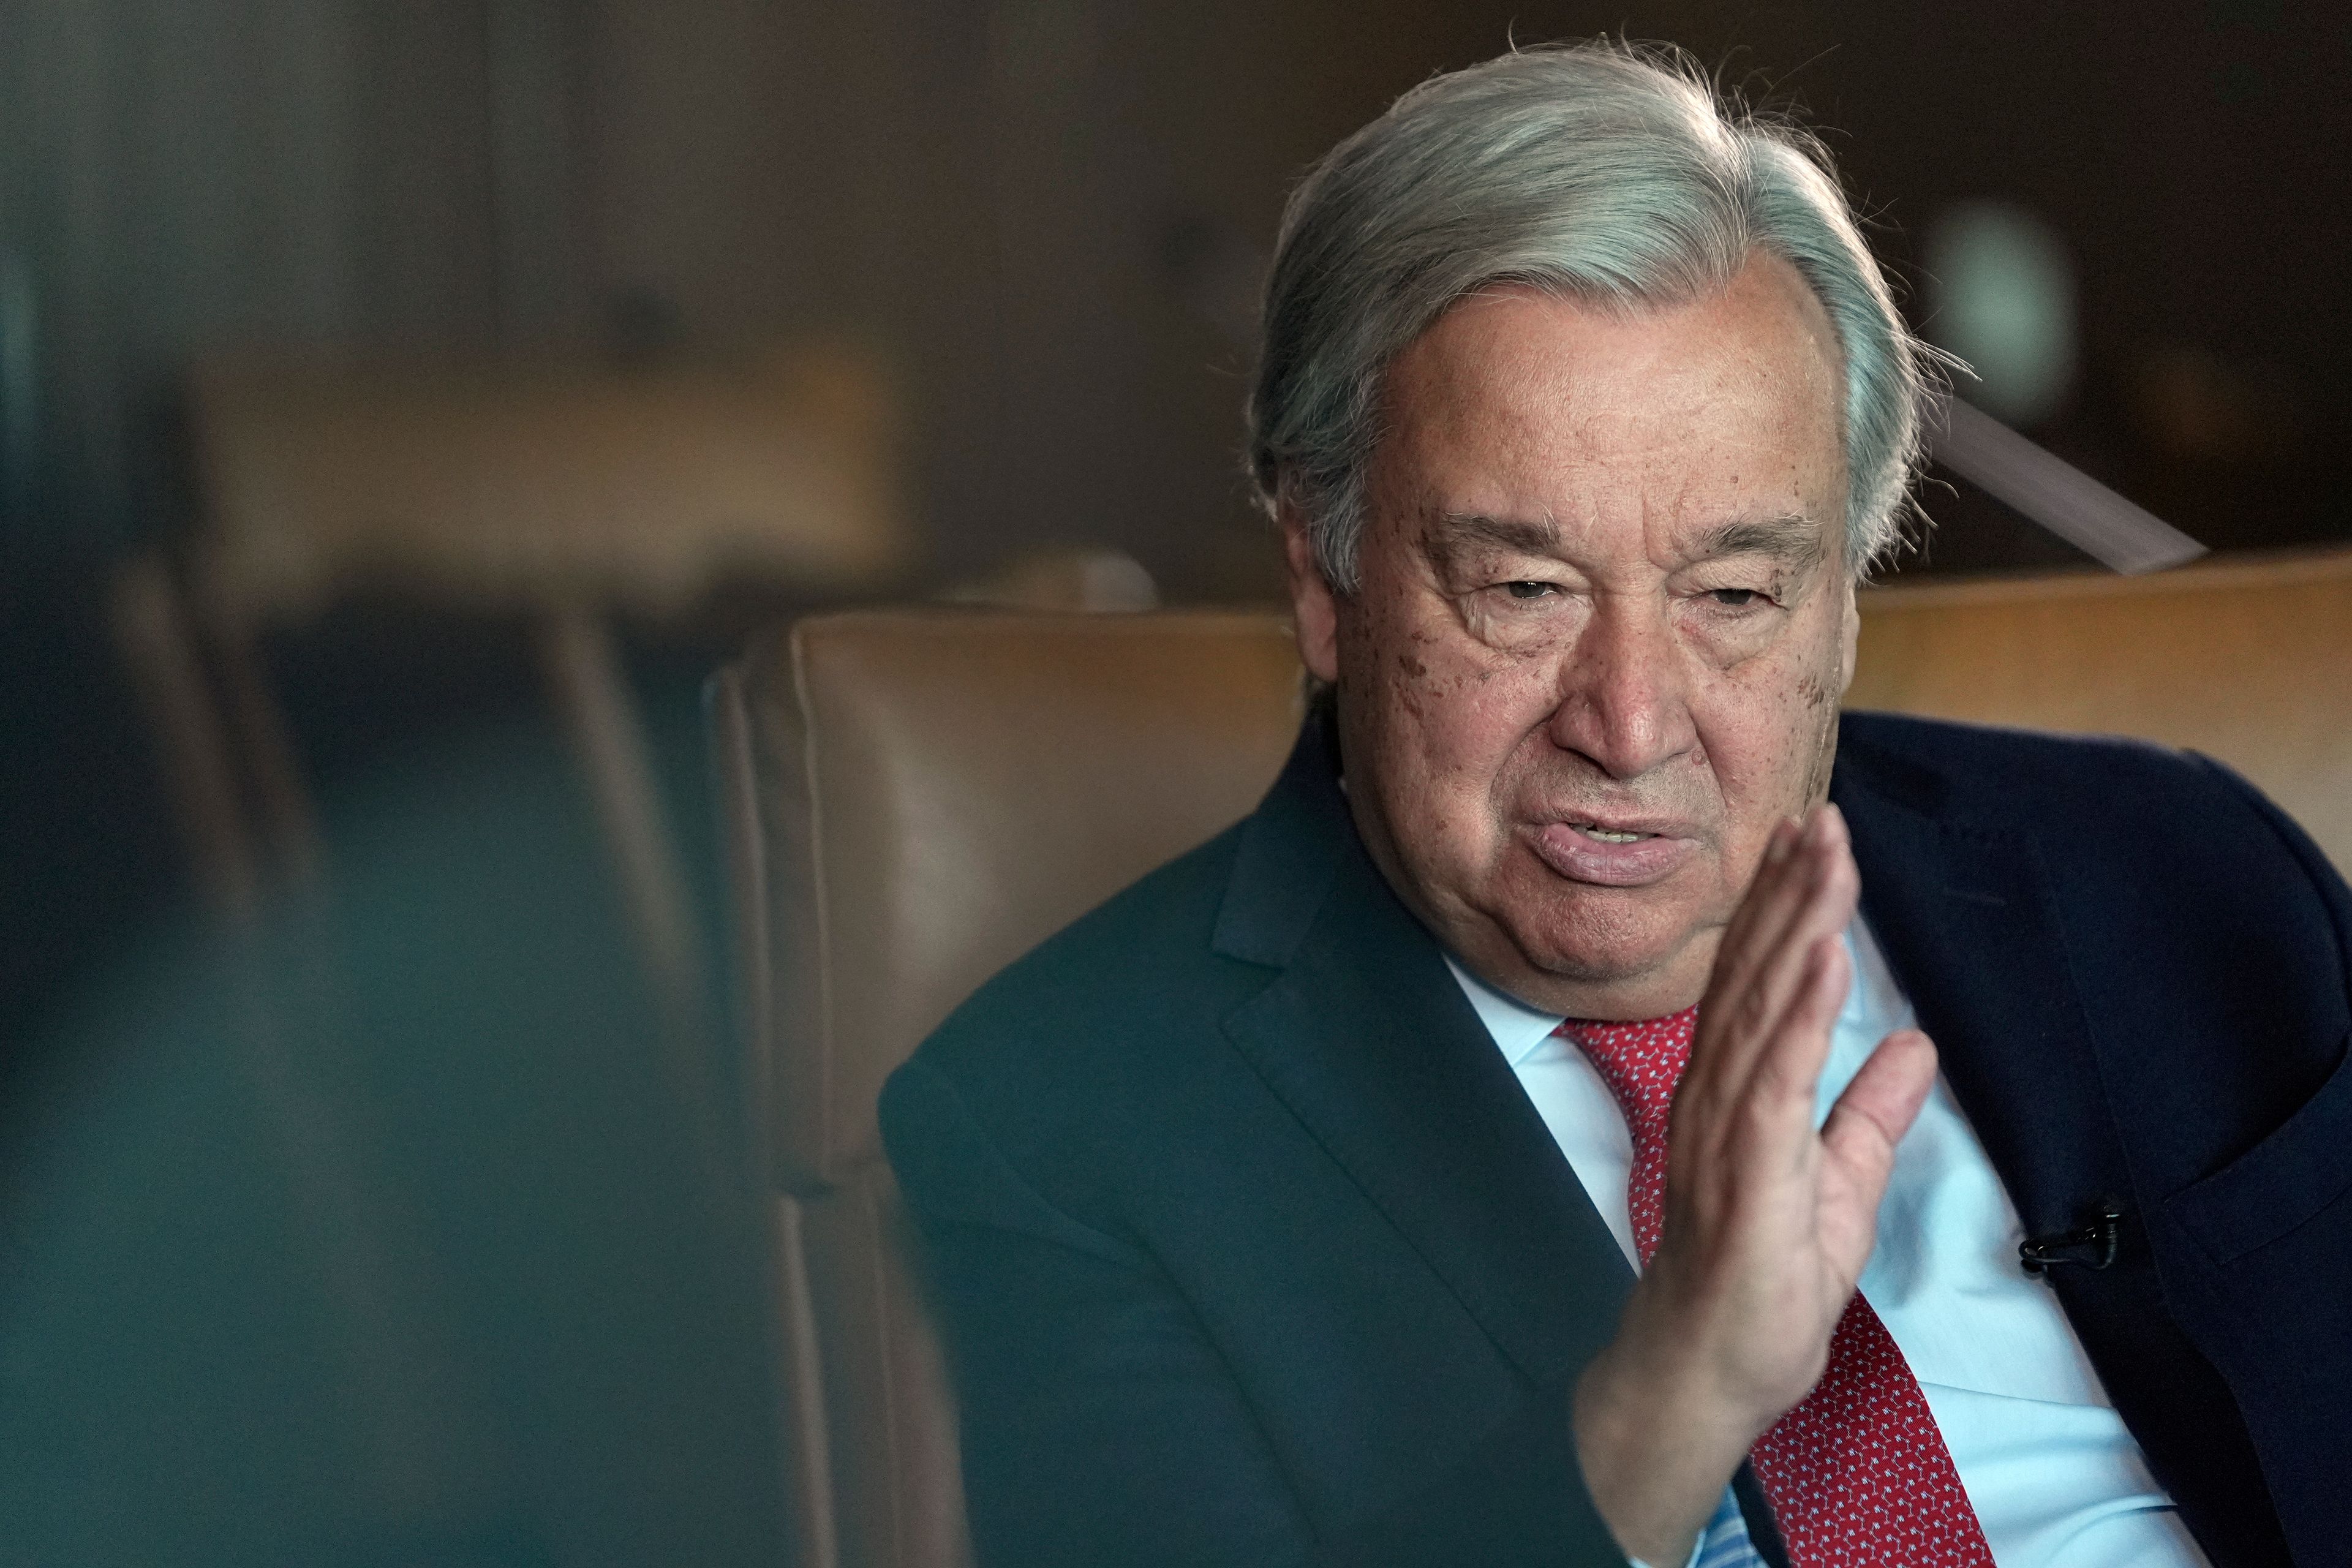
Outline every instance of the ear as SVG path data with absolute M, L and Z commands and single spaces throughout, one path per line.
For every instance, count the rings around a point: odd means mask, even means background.
M 1295 631 L 1303 662 L 1311 675 L 1327 685 L 1337 683 L 1339 672 L 1337 644 L 1338 599 L 1318 564 L 1304 516 L 1287 496 L 1279 502 L 1278 516 L 1284 537 L 1287 584 L 1294 615 Z
M 1842 705 L 1844 694 L 1849 689 L 1857 668 L 1858 640 L 1860 624 L 1855 579 L 1852 574 L 1846 574 L 1840 588 L 1843 597 L 1843 615 L 1841 659 L 1842 665 L 1838 689 Z

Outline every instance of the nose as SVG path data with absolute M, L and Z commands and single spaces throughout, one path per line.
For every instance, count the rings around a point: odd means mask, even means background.
M 1631 781 L 1688 754 L 1698 744 L 1685 672 L 1663 596 L 1612 595 L 1600 596 L 1575 642 L 1567 650 L 1558 676 L 1558 701 L 1547 728 L 1555 744 L 1580 755 L 1613 780 Z

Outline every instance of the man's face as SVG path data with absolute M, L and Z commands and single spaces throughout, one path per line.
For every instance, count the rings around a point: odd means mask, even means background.
M 1359 830 L 1390 882 L 1457 957 L 1523 1001 L 1575 1016 L 1634 1019 L 1677 1010 L 1700 995 L 1719 935 L 1752 875 L 1772 824 L 1823 798 L 1858 625 L 1843 544 L 1845 496 L 1840 359 L 1827 316 L 1786 262 L 1759 254 L 1723 295 L 1680 307 L 1612 314 L 1517 287 L 1493 289 L 1455 305 L 1395 360 L 1383 381 L 1382 433 L 1370 465 L 1357 592 L 1335 596 L 1316 570 L 1297 518 L 1286 520 L 1299 637 L 1310 670 L 1336 685 L 1346 780 Z

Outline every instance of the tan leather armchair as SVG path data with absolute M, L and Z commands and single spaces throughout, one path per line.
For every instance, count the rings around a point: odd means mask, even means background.
M 876 1125 L 875 1100 L 885 1076 L 986 976 L 1103 898 L 1248 811 L 1278 768 L 1298 721 L 1299 673 L 1283 618 L 1268 612 L 1086 616 L 926 610 L 818 617 L 756 646 L 715 690 L 717 746 L 729 805 L 761 1143 L 774 1200 L 791 1490 L 803 1568 L 942 1568 L 967 1562 L 951 1396 Z M 2288 562 L 2214 565 L 2137 580 L 2084 576 L 1870 593 L 1853 702 L 1996 721 L 2137 733 L 2207 751 L 2237 765 L 2303 818 L 2341 866 L 2352 867 L 2352 552 Z
M 951 1399 L 909 1260 L 908 1239 L 877 1131 L 875 1103 L 885 1077 L 982 980 L 1102 899 L 1248 812 L 1279 766 L 1299 722 L 1300 675 L 1284 622 L 1267 613 L 1029 614 L 938 608 L 817 617 L 754 647 L 714 691 L 716 740 L 728 808 L 763 1155 L 773 1187 L 789 1476 L 802 1568 L 942 1568 L 967 1562 Z

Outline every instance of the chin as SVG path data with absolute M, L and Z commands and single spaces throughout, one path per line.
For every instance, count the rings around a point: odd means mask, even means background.
M 1686 941 L 1627 943 L 1580 942 L 1538 936 L 1514 936 L 1529 965 L 1550 978 L 1589 987 L 1635 984 L 1665 975 L 1686 945 Z
M 1576 887 L 1562 889 L 1556 880 L 1531 917 L 1500 914 L 1498 921 L 1532 968 L 1559 979 L 1587 985 L 1641 981 L 1672 969 L 1708 922 L 1689 900 L 1661 888 L 1624 889 Z M 1504 902 L 1501 910 L 1528 910 L 1527 902 Z

